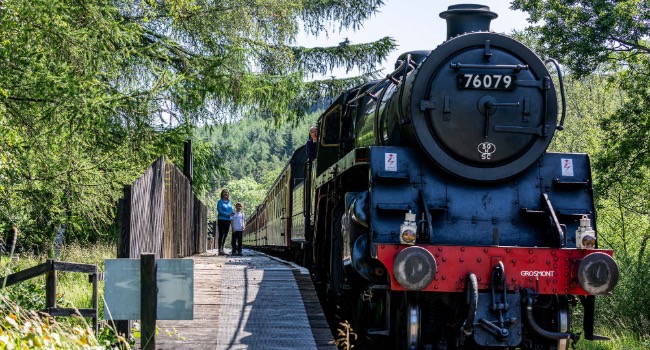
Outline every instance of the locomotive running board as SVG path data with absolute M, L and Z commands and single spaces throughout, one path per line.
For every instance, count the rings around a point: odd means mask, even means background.
M 314 181 L 314 188 L 318 188 L 339 176 L 346 171 L 354 167 L 369 165 L 369 149 L 366 147 L 361 147 L 355 149 L 335 163 L 317 177 Z

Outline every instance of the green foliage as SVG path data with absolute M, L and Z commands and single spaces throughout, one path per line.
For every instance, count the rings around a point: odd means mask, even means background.
M 118 334 L 116 329 L 112 327 L 109 324 L 105 323 L 100 327 L 99 333 L 96 337 L 99 344 L 106 349 L 110 349 L 119 350 L 123 349 L 125 350 L 134 348 L 135 344 L 135 337 L 131 336 L 128 339 L 123 336 Z
M 647 336 L 639 336 L 625 332 L 615 331 L 610 330 L 602 334 L 612 338 L 612 341 L 591 341 L 583 340 L 579 342 L 576 348 L 578 350 L 641 350 L 650 348 L 650 341 Z
M 4 292 L 6 297 L 17 305 L 28 310 L 43 310 L 46 306 L 46 301 L 45 299 L 46 295 L 44 278 L 39 279 L 32 279 L 6 288 Z
M 216 150 L 215 157 L 222 160 L 221 172 L 212 172 L 211 177 L 212 191 L 207 195 L 206 202 L 209 212 L 208 216 L 212 218 L 216 217 L 216 205 L 222 188 L 228 188 L 231 193 L 231 200 L 243 202 L 245 213 L 250 214 L 260 205 L 268 190 L 286 165 L 295 150 L 306 143 L 309 126 L 315 122 L 318 114 L 312 113 L 300 122 L 278 126 L 271 125 L 260 117 L 252 117 L 227 125 L 222 129 L 213 130 L 206 128 L 200 132 L 198 137 L 202 137 L 219 146 Z
M 621 277 L 617 286 L 613 291 L 613 296 L 598 299 L 597 306 L 600 323 L 603 329 L 614 329 L 622 333 L 626 333 L 635 334 L 641 336 L 648 335 L 647 331 L 650 326 L 650 310 L 647 306 L 650 301 L 647 291 L 647 287 L 650 282 L 647 272 L 650 267 L 650 263 L 646 261 L 639 265 L 635 259 L 629 259 L 620 255 L 617 259 L 621 273 Z
M 577 76 L 584 76 L 598 69 L 610 70 L 614 68 L 626 66 L 640 58 L 646 56 L 650 48 L 647 39 L 650 32 L 650 14 L 647 10 L 650 4 L 645 0 L 599 1 L 589 0 L 576 1 L 572 0 L 547 1 L 536 0 L 513 0 L 512 9 L 522 10 L 529 13 L 531 23 L 540 24 L 530 30 L 540 36 L 544 51 L 551 57 L 561 58 Z
M 537 44 L 544 48 L 545 53 L 565 61 L 576 77 L 584 76 L 597 70 L 599 74 L 587 77 L 586 86 L 572 84 L 572 88 L 579 87 L 574 94 L 569 91 L 569 112 L 579 114 L 585 128 L 578 131 L 582 136 L 570 138 L 583 144 L 585 150 L 593 155 L 596 174 L 594 179 L 600 217 L 600 229 L 608 233 L 600 240 L 608 246 L 615 248 L 622 258 L 636 260 L 637 265 L 647 264 L 648 223 L 650 219 L 650 188 L 647 184 L 650 176 L 650 141 L 650 80 L 647 73 L 650 69 L 649 49 L 650 15 L 647 1 L 637 0 L 609 2 L 605 1 L 561 1 L 515 0 L 512 7 L 530 12 L 531 21 L 541 23 L 531 31 L 538 36 Z M 576 149 L 558 137 L 558 144 L 567 149 Z
M 229 181 L 226 186 L 233 194 L 232 199 L 234 203 L 239 202 L 243 203 L 243 211 L 249 216 L 263 200 L 266 194 L 268 187 L 258 183 L 253 179 L 249 177 Z
M 635 342 L 647 344 L 647 330 L 650 320 L 650 296 L 645 290 L 649 282 L 646 272 L 650 269 L 647 247 L 650 236 L 650 167 L 650 142 L 650 80 L 647 73 L 650 69 L 649 51 L 650 14 L 647 10 L 650 4 L 645 0 L 601 1 L 581 0 L 542 1 L 538 0 L 514 0 L 511 7 L 529 12 L 531 23 L 537 24 L 529 33 L 546 55 L 556 58 L 567 65 L 572 76 L 568 87 L 569 122 L 578 122 L 578 129 L 574 132 L 560 134 L 553 144 L 558 149 L 574 150 L 581 149 L 591 154 L 594 166 L 594 186 L 597 200 L 599 243 L 601 247 L 614 249 L 621 271 L 621 280 L 610 298 L 599 298 L 597 305 L 600 325 L 606 330 L 615 329 L 623 333 L 609 332 L 624 338 L 618 344 L 619 348 L 641 348 Z M 584 77 L 580 84 L 574 84 L 577 77 Z
M 620 101 L 616 96 L 620 92 L 615 85 L 610 84 L 607 77 L 592 75 L 578 79 L 572 75 L 564 76 L 564 82 L 566 90 L 566 105 L 567 112 L 565 122 L 565 130 L 557 131 L 549 150 L 567 152 L 588 153 L 593 156 L 600 153 L 603 142 L 608 136 L 600 126 L 601 121 L 615 111 L 620 105 Z
M 0 348 L 11 348 L 9 344 L 16 342 L 29 344 L 29 348 L 84 349 L 96 348 L 100 345 L 108 349 L 128 349 L 133 347 L 134 339 L 126 339 L 118 335 L 107 322 L 100 323 L 100 332 L 95 337 L 90 330 L 86 319 L 78 317 L 63 317 L 53 318 L 41 313 L 33 312 L 45 309 L 46 305 L 45 276 L 39 276 L 0 290 L 0 317 L 6 321 L 0 328 L 3 335 L 0 340 Z M 57 305 L 61 307 L 76 308 L 92 308 L 92 285 L 88 281 L 88 273 L 58 272 L 57 277 Z M 115 258 L 116 252 L 114 244 L 104 244 L 89 246 L 72 244 L 62 246 L 59 261 L 66 261 L 98 265 L 101 272 L 105 258 Z M 0 260 L 4 276 L 44 263 L 46 257 L 28 253 L 20 256 L 3 256 Z M 103 282 L 99 281 L 99 289 L 99 319 L 103 319 Z M 62 341 L 65 345 L 61 346 Z
M 621 272 L 621 278 L 612 296 L 597 298 L 597 332 L 604 333 L 615 328 L 614 335 L 621 338 L 614 347 L 603 344 L 601 349 L 620 349 L 625 342 L 639 340 L 643 335 L 650 324 L 650 313 L 646 307 L 650 302 L 650 295 L 644 291 L 650 280 L 646 272 L 650 267 L 650 262 L 645 252 L 650 230 L 650 217 L 646 214 L 647 202 L 645 194 L 648 189 L 645 181 L 636 181 L 634 174 L 639 169 L 611 169 L 603 164 L 629 165 L 628 161 L 614 162 L 608 159 L 615 148 L 612 143 L 626 143 L 626 137 L 610 137 L 612 116 L 617 114 L 624 108 L 625 102 L 623 91 L 615 80 L 610 77 L 599 75 L 590 75 L 580 79 L 570 76 L 566 79 L 567 89 L 567 117 L 564 131 L 557 132 L 550 149 L 561 151 L 589 153 L 596 165 L 593 175 L 597 204 L 597 227 L 600 247 L 613 249 Z M 634 129 L 633 125 L 628 125 L 612 135 L 619 135 L 627 133 L 626 127 Z M 597 348 L 596 342 L 589 342 L 588 349 Z
M 200 126 L 228 123 L 251 114 L 273 123 L 296 120 L 305 114 L 314 99 L 326 94 L 334 94 L 360 79 L 305 82 L 315 71 L 324 72 L 328 69 L 360 67 L 362 76 L 367 77 L 396 45 L 387 37 L 373 43 L 316 49 L 292 47 L 301 22 L 312 34 L 326 33 L 333 26 L 357 28 L 382 5 L 381 1 L 262 0 L 198 1 L 177 0 L 151 1 L 94 0 L 90 1 L 50 0 L 18 0 L 3 3 L 0 13 L 0 177 L 0 229 L 19 226 L 25 236 L 20 242 L 20 249 L 48 249 L 61 225 L 66 225 L 65 239 L 89 243 L 114 239 L 113 221 L 116 201 L 122 194 L 123 185 L 131 183 L 160 155 L 167 154 L 176 165 L 182 165 L 183 142 Z M 214 145 L 204 138 L 194 138 L 195 191 L 203 198 L 214 188 L 215 179 L 226 172 L 219 154 L 228 148 Z
M 57 304 L 67 307 L 92 308 L 92 285 L 88 279 L 88 274 L 71 272 L 58 272 L 57 277 Z M 90 264 L 97 264 L 99 270 L 103 271 L 104 259 L 111 259 L 116 257 L 116 248 L 114 244 L 98 244 L 90 246 L 82 246 L 74 243 L 64 245 L 61 249 L 57 260 Z M 12 301 L 21 307 L 31 310 L 41 310 L 45 308 L 45 276 L 40 276 L 8 287 L 3 291 Z M 1 275 L 5 276 L 40 264 L 46 261 L 46 256 L 27 253 L 13 259 L 7 257 L 0 259 Z M 103 281 L 99 281 L 99 300 L 103 299 Z M 103 316 L 103 306 L 99 310 L 100 320 Z M 61 322 L 66 322 L 64 317 Z
M 382 57 L 389 53 L 396 45 L 393 39 L 386 37 L 372 43 L 356 44 L 351 44 L 344 42 L 335 47 L 317 47 L 311 48 L 297 47 L 293 48 L 295 57 L 301 64 L 301 69 L 312 74 L 316 74 L 325 75 L 337 67 L 345 68 L 347 73 L 356 67 L 359 59 L 363 62 L 361 66 L 362 71 L 370 72 L 383 61 Z M 378 51 L 385 54 L 377 55 Z

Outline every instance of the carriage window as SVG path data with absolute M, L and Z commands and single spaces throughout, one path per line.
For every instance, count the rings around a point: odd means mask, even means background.
M 323 120 L 323 126 L 321 129 L 322 137 L 321 142 L 323 146 L 337 146 L 339 142 L 341 125 L 340 121 L 341 113 L 341 106 L 339 105 L 327 114 Z

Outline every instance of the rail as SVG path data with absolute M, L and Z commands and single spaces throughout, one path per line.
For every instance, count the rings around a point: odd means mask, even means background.
M 4 281 L 0 288 L 4 288 L 47 273 L 46 284 L 46 307 L 43 311 L 53 316 L 71 317 L 75 315 L 80 315 L 84 317 L 92 318 L 93 329 L 97 334 L 98 330 L 98 283 L 101 278 L 97 265 L 56 261 L 49 258 L 46 262 L 18 272 L 0 278 Z M 57 271 L 85 273 L 89 275 L 89 283 L 93 284 L 92 308 L 84 308 L 80 309 L 74 308 L 63 308 L 57 307 L 56 297 L 57 293 Z

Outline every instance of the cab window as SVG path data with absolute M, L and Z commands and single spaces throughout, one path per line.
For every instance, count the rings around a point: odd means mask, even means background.
M 322 136 L 321 141 L 322 146 L 338 146 L 341 125 L 340 120 L 341 110 L 341 106 L 339 105 L 329 112 L 323 119 L 323 126 L 321 129 Z

